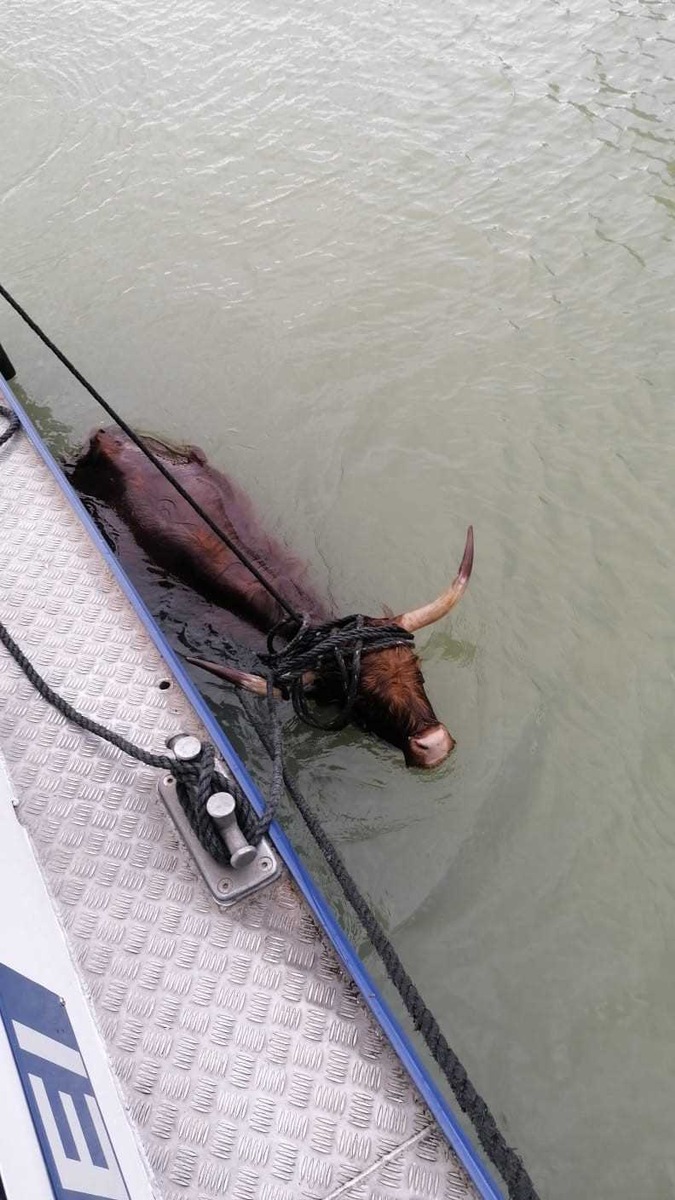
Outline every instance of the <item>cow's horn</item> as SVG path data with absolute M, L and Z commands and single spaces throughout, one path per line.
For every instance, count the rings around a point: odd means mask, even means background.
M 267 692 L 267 681 L 261 676 L 245 672 L 235 668 L 195 657 L 184 655 L 186 661 L 235 685 L 258 695 L 265 696 Z M 276 698 L 280 698 L 281 694 L 276 688 L 272 690 Z
M 437 621 L 448 614 L 461 598 L 467 586 L 473 565 L 474 547 L 473 527 L 471 525 L 468 529 L 464 552 L 458 573 L 450 587 L 431 603 L 412 611 L 403 614 L 396 618 L 396 622 L 408 632 L 413 633 Z

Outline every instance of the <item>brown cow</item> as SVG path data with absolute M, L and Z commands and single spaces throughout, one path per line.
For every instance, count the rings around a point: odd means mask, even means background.
M 116 428 L 95 431 L 77 467 L 96 470 L 100 493 L 127 525 L 141 547 L 157 564 L 179 576 L 211 600 L 242 617 L 257 629 L 267 632 L 286 616 L 279 604 L 222 541 L 208 527 L 130 439 Z M 402 749 L 408 766 L 435 767 L 444 761 L 455 745 L 452 736 L 438 720 L 427 697 L 417 657 L 409 644 L 363 653 L 359 688 L 353 716 L 359 725 Z M 315 624 L 334 616 L 304 581 L 305 570 L 282 546 L 263 531 L 247 498 L 237 486 L 208 464 L 202 450 L 191 446 L 177 448 L 147 437 L 148 447 L 160 458 L 205 511 L 243 549 L 293 608 L 307 614 Z M 444 617 L 464 594 L 470 575 L 473 561 L 473 531 L 469 528 L 460 569 L 451 586 L 430 604 L 395 617 L 366 618 L 368 624 L 397 624 L 410 634 Z M 199 664 L 234 683 L 256 692 L 265 691 L 263 679 L 229 667 L 199 660 Z M 325 687 L 317 692 L 320 699 L 330 699 Z

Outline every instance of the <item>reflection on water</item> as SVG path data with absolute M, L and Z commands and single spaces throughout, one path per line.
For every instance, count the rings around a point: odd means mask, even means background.
M 420 637 L 429 695 L 459 743 L 451 764 L 434 775 L 405 773 L 395 753 L 353 731 L 331 739 L 294 726 L 288 733 L 293 764 L 423 989 L 547 1198 L 674 1196 L 675 1023 L 670 932 L 674 924 L 673 567 L 673 240 L 675 209 L 674 9 L 662 0 L 513 4 L 385 0 L 367 6 L 214 1 L 6 0 L 0 81 L 4 142 L 0 243 L 4 280 L 129 419 L 171 437 L 199 442 L 250 490 L 267 522 L 311 562 L 316 579 L 344 611 L 417 605 L 440 590 L 455 567 L 468 521 L 476 526 L 477 556 L 470 592 L 450 622 Z M 76 387 L 8 314 L 0 329 L 27 391 L 78 439 L 99 418 Z M 229 696 L 223 707 L 257 764 L 260 759 Z

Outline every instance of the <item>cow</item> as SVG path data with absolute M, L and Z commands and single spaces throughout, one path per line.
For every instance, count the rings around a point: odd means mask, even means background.
M 151 560 L 187 583 L 207 599 L 243 619 L 253 628 L 267 634 L 288 616 L 277 600 L 189 505 L 135 443 L 116 426 L 95 430 L 77 461 L 71 477 L 77 486 L 78 471 L 97 476 L 97 494 L 113 509 Z M 144 443 L 236 545 L 241 547 L 291 608 L 307 615 L 311 624 L 319 625 L 336 616 L 306 581 L 306 569 L 287 549 L 264 531 L 245 492 L 208 463 L 204 452 L 196 446 L 176 446 L 148 436 Z M 360 726 L 402 750 L 408 767 L 437 768 L 455 747 L 452 735 L 439 721 L 426 694 L 419 661 L 410 643 L 363 652 L 358 690 L 351 717 Z M 464 594 L 471 573 L 474 553 L 473 529 L 469 527 L 460 568 L 453 582 L 435 601 L 396 616 L 365 617 L 366 625 L 396 625 L 410 635 L 446 616 Z M 191 660 L 239 687 L 264 695 L 266 683 L 262 677 L 219 663 Z M 334 699 L 329 680 L 314 676 L 313 685 L 319 703 Z

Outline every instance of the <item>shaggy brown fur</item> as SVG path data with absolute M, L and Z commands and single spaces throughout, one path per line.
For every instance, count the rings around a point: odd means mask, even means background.
M 408 646 L 398 646 L 363 655 L 360 686 L 355 715 L 359 724 L 389 741 L 403 747 L 409 738 L 438 723 L 437 718 L 425 693 L 424 682 L 417 655 Z M 383 712 L 382 698 L 386 698 L 386 707 Z

